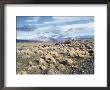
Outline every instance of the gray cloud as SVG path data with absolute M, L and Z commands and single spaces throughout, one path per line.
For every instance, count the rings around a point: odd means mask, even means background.
M 28 26 L 25 26 L 21 27 L 17 27 L 17 30 L 20 31 L 32 31 L 38 28 L 34 27 L 31 26 L 32 27 Z

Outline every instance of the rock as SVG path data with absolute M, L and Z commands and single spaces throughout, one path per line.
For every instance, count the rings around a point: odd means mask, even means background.
M 32 66 L 28 68 L 29 71 L 35 69 L 39 68 L 36 66 Z
M 52 64 L 50 64 L 49 67 L 51 69 L 55 69 L 55 66 Z
M 86 55 L 86 51 L 81 51 L 81 54 Z
M 40 58 L 39 63 L 41 65 L 47 66 L 46 65 L 46 63 L 44 59 Z
M 66 48 L 62 48 L 62 49 L 65 55 L 66 54 L 68 53 Z
M 19 67 L 23 64 L 22 63 L 18 63 L 17 61 L 17 67 Z
M 37 52 L 38 51 L 34 51 L 35 55 Z
M 48 54 L 45 56 L 45 60 L 49 60 L 53 57 L 49 54 Z
M 55 43 L 55 45 L 59 45 L 59 43 Z
M 63 74 L 63 73 L 57 70 L 55 70 L 55 74 Z
M 93 56 L 94 54 L 94 50 L 90 49 L 88 52 L 90 56 Z
M 61 55 L 60 57 L 57 57 L 56 59 L 58 62 L 62 60 L 62 59 Z
M 43 51 L 41 50 L 36 51 L 38 52 L 38 54 L 42 55 L 43 53 Z
M 75 57 L 79 58 L 83 58 L 87 55 L 85 55 L 86 53 L 85 52 L 80 50 L 76 50 L 74 54 L 75 56 Z M 75 54 L 76 52 L 76 56 Z
M 20 54 L 20 50 L 15 51 L 18 53 L 16 54 Z
M 29 65 L 32 66 L 34 65 L 32 61 L 29 61 Z
M 46 73 L 51 74 L 55 74 L 54 70 L 52 69 L 51 69 Z
M 62 64 L 61 64 L 57 67 L 59 71 L 63 71 L 67 68 Z
M 68 54 L 70 57 L 74 57 L 74 51 L 69 50 L 68 53 Z
M 28 69 L 29 71 L 32 70 L 32 67 L 29 67 Z
M 55 59 L 53 58 L 52 57 L 50 62 L 54 64 L 56 64 L 57 63 Z
M 27 59 L 25 58 L 30 58 L 32 56 L 28 55 L 23 55 L 22 58 Z
M 31 52 L 31 50 L 27 49 L 26 51 L 27 55 L 31 55 L 35 53 Z
M 75 64 L 76 66 L 78 62 L 77 61 L 73 59 L 72 61 L 73 61 L 72 65 L 74 66 Z
M 51 56 L 53 55 L 49 55 L 49 54 L 45 56 L 46 61 L 51 63 L 56 64 L 56 60 Z
M 59 62 L 60 64 L 67 65 L 67 64 L 66 60 L 63 60 Z
M 53 51 L 51 51 L 50 54 L 55 58 L 59 56 L 57 52 Z
M 80 53 L 78 54 L 79 58 L 85 58 L 86 56 Z
M 33 53 L 28 49 L 24 50 L 23 50 L 20 52 L 24 55 L 32 55 Z
M 86 50 L 86 56 L 89 56 L 89 54 Z
M 46 67 L 42 65 L 41 64 L 41 69 L 44 70 L 46 70 Z
M 32 66 L 28 68 L 28 73 L 31 74 L 41 74 L 41 71 L 40 66 Z
M 65 44 L 70 44 L 71 42 L 72 41 L 68 40 L 63 43 Z
M 17 74 L 27 74 L 27 72 L 25 71 L 21 71 Z
M 70 59 L 68 59 L 67 62 L 67 64 L 71 65 L 72 63 L 73 65 L 73 61 Z
M 79 50 L 77 50 L 73 52 L 73 56 L 76 57 L 78 57 L 78 54 Z
M 73 63 L 74 62 L 70 59 L 67 58 L 59 62 L 62 64 L 65 65 L 72 65 Z
M 90 49 L 94 48 L 89 44 L 88 44 L 85 46 L 89 49 Z

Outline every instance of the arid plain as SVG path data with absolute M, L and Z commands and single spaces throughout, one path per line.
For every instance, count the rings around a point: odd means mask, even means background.
M 49 43 L 41 42 L 42 43 L 36 42 L 17 42 L 16 57 L 16 70 L 17 74 L 23 75 L 26 74 L 94 74 L 94 41 L 93 39 L 91 40 L 68 40 L 64 42 L 53 43 Z

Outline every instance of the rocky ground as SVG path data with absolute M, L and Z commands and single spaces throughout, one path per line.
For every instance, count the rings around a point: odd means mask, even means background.
M 16 61 L 16 73 L 19 74 L 94 74 L 94 40 L 73 40 L 69 41 L 70 40 L 60 43 L 17 43 L 17 47 L 16 54 L 17 52 Z

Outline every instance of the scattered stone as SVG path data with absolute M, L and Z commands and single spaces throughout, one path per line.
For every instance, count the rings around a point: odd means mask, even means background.
M 54 59 L 52 55 L 46 55 L 45 57 L 46 61 L 51 63 L 56 64 L 56 60 Z
M 62 71 L 66 70 L 66 67 L 62 64 L 60 64 L 58 67 L 59 72 L 60 71 Z
M 34 65 L 32 61 L 29 61 L 29 65 L 32 66 Z
M 68 65 L 72 65 L 73 63 L 74 62 L 70 59 L 69 59 L 66 61 Z
M 54 70 L 52 69 L 51 69 L 46 73 L 51 74 L 55 74 Z
M 40 58 L 39 63 L 41 65 L 47 66 L 46 65 L 46 63 L 44 59 Z
M 67 41 L 56 43 L 57 44 L 51 43 L 32 43 L 19 43 L 17 46 L 16 54 L 17 54 L 17 64 L 16 68 L 17 74 L 93 74 L 94 72 L 94 40 L 67 40 Z
M 27 72 L 25 71 L 21 71 L 17 74 L 27 74 Z
M 46 67 L 42 65 L 41 64 L 41 69 L 44 70 L 46 70 Z

